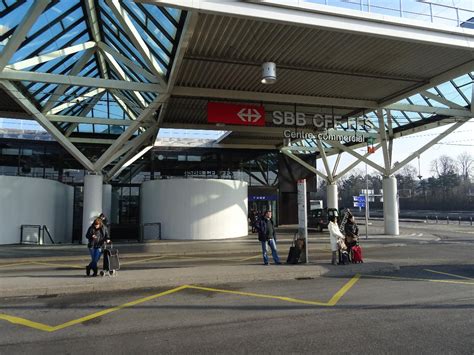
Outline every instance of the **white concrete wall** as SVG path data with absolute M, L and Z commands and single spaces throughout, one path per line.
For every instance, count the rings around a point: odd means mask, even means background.
M 248 234 L 247 212 L 248 206 L 248 183 L 239 181 L 211 179 L 172 179 L 168 180 L 156 180 L 144 182 L 141 187 L 141 214 L 141 223 L 155 223 L 160 222 L 162 226 L 162 239 L 204 240 L 242 237 Z
M 26 177 L 8 176 L 0 176 L 0 244 L 11 244 L 20 243 L 21 225 L 29 224 L 36 225 L 46 225 L 50 232 L 56 243 L 71 243 L 72 239 L 73 200 L 74 192 L 73 187 L 55 181 L 43 179 Z M 49 239 L 46 234 L 45 239 L 45 244 L 50 244 Z

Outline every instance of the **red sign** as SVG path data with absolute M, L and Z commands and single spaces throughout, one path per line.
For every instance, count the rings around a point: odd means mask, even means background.
M 238 125 L 242 125 L 265 126 L 265 111 L 263 106 L 245 105 L 230 104 L 226 103 L 209 102 L 207 107 L 208 111 L 208 123 L 221 123 Z

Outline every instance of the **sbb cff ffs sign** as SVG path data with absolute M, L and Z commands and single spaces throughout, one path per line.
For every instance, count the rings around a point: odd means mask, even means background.
M 208 115 L 208 123 L 222 123 L 229 124 L 240 125 L 265 126 L 265 112 L 264 107 L 251 105 L 242 105 L 223 103 L 209 102 L 207 107 Z

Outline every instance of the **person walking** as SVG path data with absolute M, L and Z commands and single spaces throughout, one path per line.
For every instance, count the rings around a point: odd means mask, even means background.
M 267 252 L 267 242 L 269 246 L 270 246 L 274 263 L 278 265 L 281 264 L 278 254 L 276 244 L 276 234 L 274 226 L 272 219 L 272 211 L 266 211 L 263 217 L 257 222 L 258 239 L 261 243 L 264 265 L 268 265 L 269 262 Z
M 336 262 L 339 240 L 343 241 L 344 240 L 344 236 L 339 229 L 339 227 L 336 222 L 336 216 L 333 215 L 329 217 L 328 229 L 330 234 L 330 242 L 332 254 L 331 264 L 335 266 Z
M 97 276 L 98 270 L 98 262 L 100 258 L 102 253 L 101 248 L 104 244 L 110 242 L 107 228 L 105 227 L 101 218 L 97 216 L 92 224 L 88 229 L 86 233 L 86 237 L 88 240 L 88 244 L 89 252 L 91 257 L 91 261 L 86 267 L 86 275 L 90 276 L 91 271 L 93 271 L 93 276 Z
M 359 234 L 359 229 L 352 214 L 349 214 L 347 221 L 344 228 L 345 236 L 345 243 L 347 247 L 348 254 L 351 255 L 351 249 L 358 244 Z

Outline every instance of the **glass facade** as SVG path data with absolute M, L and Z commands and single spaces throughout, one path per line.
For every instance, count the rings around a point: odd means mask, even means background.
M 443 0 L 428 0 L 424 1 L 414 0 L 303 0 L 309 4 L 315 4 L 324 5 L 376 14 L 403 18 L 420 21 L 429 22 L 436 25 L 455 27 L 461 27 L 474 28 L 474 2 L 470 0 L 455 0 L 451 1 Z M 294 3 L 290 0 L 289 4 Z

